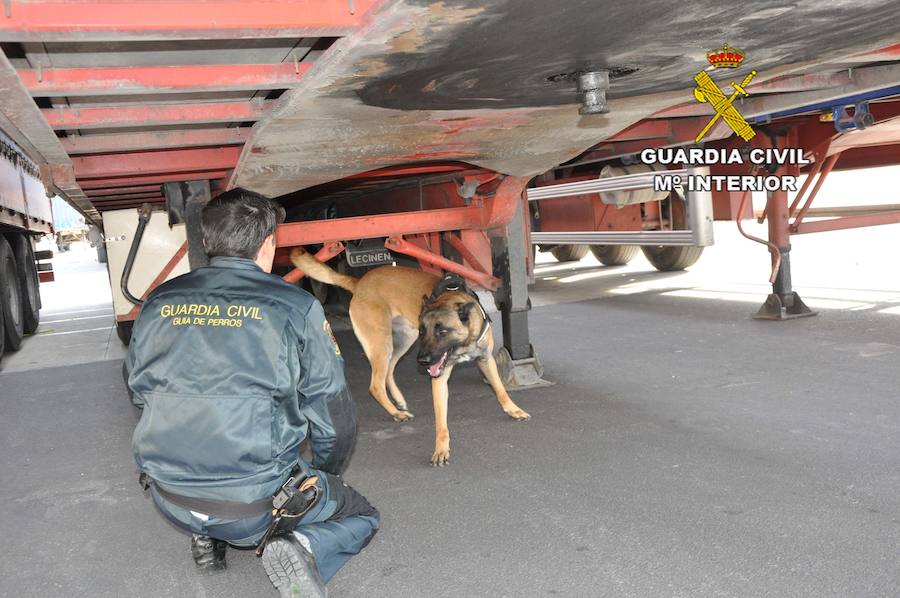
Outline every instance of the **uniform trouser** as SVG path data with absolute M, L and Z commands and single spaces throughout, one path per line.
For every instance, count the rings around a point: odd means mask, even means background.
M 320 497 L 314 506 L 299 520 L 295 530 L 308 537 L 320 576 L 326 584 L 344 564 L 367 545 L 379 527 L 380 516 L 377 510 L 360 494 L 337 477 L 319 470 L 311 470 L 310 475 L 317 475 L 319 479 Z M 272 518 L 269 514 L 234 520 L 219 519 L 214 517 L 206 518 L 162 499 L 151 487 L 154 502 L 163 515 L 180 528 L 217 539 L 239 547 L 251 547 L 258 543 L 271 522 Z

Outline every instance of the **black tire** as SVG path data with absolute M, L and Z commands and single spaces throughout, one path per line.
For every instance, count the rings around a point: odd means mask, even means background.
M 551 250 L 551 253 L 557 261 L 561 262 L 578 261 L 587 255 L 589 249 L 589 245 L 558 245 Z
M 122 343 L 127 347 L 130 343 L 133 327 L 133 321 L 123 321 L 116 323 L 116 332 L 118 337 Z
M 18 273 L 22 291 L 22 305 L 24 321 L 23 329 L 25 334 L 33 334 L 38 330 L 41 304 L 38 273 L 36 268 L 33 249 L 30 240 L 26 234 L 12 235 L 9 239 L 16 259 Z
M 637 254 L 640 248 L 635 245 L 591 245 L 590 249 L 596 259 L 606 266 L 613 266 L 624 265 L 630 262 Z
M 19 349 L 24 335 L 24 324 L 22 292 L 16 264 L 15 256 L 8 242 L 4 237 L 0 237 L 0 293 L 3 297 L 2 302 L 2 316 L 5 322 L 4 334 L 6 343 L 5 349 L 9 351 L 15 351 Z
M 5 349 L 5 326 L 4 319 L 2 316 L 3 310 L 4 312 L 3 305 L 5 300 L 4 298 L 4 294 L 0 292 L 0 363 L 2 363 L 3 354 Z M 4 285 L 3 278 L 2 274 L 0 274 L 0 289 L 2 289 Z
M 696 263 L 702 254 L 704 247 L 698 246 L 644 246 L 641 248 L 647 260 L 658 270 L 663 271 L 674 271 L 683 270 Z
M 649 262 L 659 271 L 677 271 L 686 269 L 695 263 L 702 254 L 704 247 L 698 246 L 642 246 L 642 251 Z M 669 208 L 672 212 L 671 216 L 675 230 L 683 230 L 686 226 L 686 206 L 683 198 L 676 193 L 672 193 L 668 202 Z

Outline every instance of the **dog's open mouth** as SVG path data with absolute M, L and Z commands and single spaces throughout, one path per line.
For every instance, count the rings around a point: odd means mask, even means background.
M 441 374 L 447 361 L 448 356 L 449 352 L 445 352 L 438 361 L 433 364 L 427 368 L 427 371 L 430 376 L 434 378 L 439 377 Z

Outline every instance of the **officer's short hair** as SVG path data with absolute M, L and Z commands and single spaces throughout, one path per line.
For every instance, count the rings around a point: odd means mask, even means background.
M 239 257 L 251 259 L 255 259 L 265 239 L 275 231 L 276 225 L 284 220 L 284 210 L 280 205 L 262 195 L 239 188 L 235 188 L 218 196 L 204 206 L 201 216 L 201 224 L 205 251 L 210 257 L 219 256 Z

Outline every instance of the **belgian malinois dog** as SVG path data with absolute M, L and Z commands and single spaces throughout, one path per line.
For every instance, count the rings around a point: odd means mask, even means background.
M 456 363 L 475 361 L 493 391 L 503 411 L 515 420 L 526 421 L 531 416 L 512 401 L 502 383 L 493 354 L 494 342 L 488 317 L 474 296 L 452 284 L 441 286 L 438 276 L 411 268 L 386 266 L 373 269 L 360 278 L 340 274 L 297 247 L 291 254 L 291 262 L 315 280 L 340 287 L 352 293 L 349 310 L 352 327 L 370 363 L 372 372 L 369 390 L 374 399 L 397 421 L 405 421 L 413 417 L 394 378 L 395 365 L 419 338 L 421 344 L 417 359 L 421 370 L 431 376 L 436 435 L 432 465 L 443 466 L 450 461 L 450 441 L 447 419 L 449 393 L 447 384 Z

